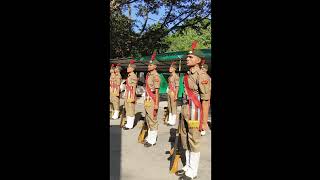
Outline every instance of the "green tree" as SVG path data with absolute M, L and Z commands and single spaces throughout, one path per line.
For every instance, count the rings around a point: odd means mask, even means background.
M 111 57 L 123 57 L 128 56 L 131 52 L 132 42 L 135 41 L 136 33 L 132 30 L 132 26 L 133 22 L 127 17 L 120 13 L 114 13 L 110 16 L 113 20 L 114 21 L 110 21 L 110 35 L 111 43 L 110 41 L 111 49 Z
M 126 57 L 135 54 L 145 55 L 145 53 L 152 53 L 153 49 L 157 49 L 159 53 L 167 51 L 170 45 L 164 40 L 168 35 L 177 33 L 188 27 L 192 27 L 207 18 L 211 16 L 211 0 L 110 0 L 110 19 L 111 53 L 111 58 L 120 57 Z M 149 15 L 152 14 L 158 14 L 160 8 L 164 8 L 165 12 L 158 22 L 148 25 L 150 20 Z M 134 8 L 137 10 L 136 16 L 141 17 L 145 20 L 140 24 L 140 22 L 132 18 L 131 13 Z M 138 27 L 139 32 L 133 32 L 133 26 Z M 123 15 L 126 10 L 130 12 L 129 16 Z
M 166 52 L 177 51 L 185 51 L 190 50 L 192 42 L 195 40 L 199 43 L 198 44 L 197 48 L 211 48 L 211 21 L 209 20 L 205 20 L 202 22 L 200 22 L 193 26 L 194 27 L 189 27 L 185 29 L 170 35 L 165 38 L 164 41 L 169 47 Z

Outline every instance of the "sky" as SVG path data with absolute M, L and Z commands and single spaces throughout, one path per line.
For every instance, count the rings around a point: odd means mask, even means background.
M 133 3 L 131 6 L 132 11 L 131 13 L 132 19 L 138 21 L 137 23 L 136 21 L 136 25 L 138 25 L 138 27 L 134 27 L 133 30 L 136 32 L 140 32 L 140 28 L 141 28 L 144 22 L 144 21 L 143 17 L 140 17 L 136 16 L 137 10 L 139 9 L 135 8 L 134 9 L 134 5 L 136 5 L 136 3 Z M 147 23 L 147 25 L 150 25 L 155 23 L 159 21 L 160 18 L 164 16 L 165 12 L 165 7 L 162 6 L 159 10 L 159 11 L 158 15 L 149 13 L 149 19 Z M 123 12 L 128 16 L 128 10 L 127 10 Z M 170 28 L 170 24 L 169 27 L 167 28 Z M 208 17 L 211 18 L 211 17 L 212 16 Z
M 135 20 L 140 21 L 135 23 L 139 26 L 138 27 L 134 27 L 133 31 L 134 30 L 136 32 L 140 32 L 139 27 L 140 29 L 143 23 L 144 23 L 144 19 L 141 17 L 137 17 L 136 14 L 138 9 L 137 9 L 133 7 L 134 3 L 132 6 L 132 10 L 131 15 L 133 20 Z M 149 14 L 149 19 L 147 23 L 147 25 L 150 25 L 155 23 L 163 16 L 165 12 L 165 8 L 163 7 L 162 6 L 159 10 L 159 14 L 158 15 L 154 14 Z M 128 17 L 128 11 L 126 10 L 125 12 Z

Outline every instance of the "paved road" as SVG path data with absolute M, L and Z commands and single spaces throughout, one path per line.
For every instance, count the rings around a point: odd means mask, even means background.
M 158 138 L 156 146 L 148 148 L 146 148 L 141 144 L 137 142 L 138 135 L 140 131 L 140 128 L 143 122 L 144 113 L 142 101 L 139 100 L 136 107 L 137 118 L 143 117 L 132 130 L 125 131 L 119 128 L 120 120 L 111 120 L 110 135 L 110 143 L 111 147 L 110 154 L 111 159 L 110 166 L 111 180 L 178 180 L 177 176 L 169 173 L 169 160 L 166 159 L 170 156 L 165 152 L 170 150 L 171 144 L 169 141 L 170 133 L 170 128 L 176 128 L 178 127 L 168 127 L 164 125 L 162 120 L 163 114 L 163 107 L 165 107 L 167 102 L 160 102 L 160 107 L 158 115 L 159 123 Z M 210 129 L 206 136 L 203 136 L 201 140 L 201 154 L 198 175 L 199 180 L 211 180 L 211 133 Z M 183 167 L 181 161 L 179 163 L 179 167 Z M 121 104 L 123 104 L 123 100 L 121 100 Z M 178 112 L 180 112 L 180 108 L 178 108 Z

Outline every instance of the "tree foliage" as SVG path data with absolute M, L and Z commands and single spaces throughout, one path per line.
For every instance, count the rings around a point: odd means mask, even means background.
M 205 21 L 197 23 L 194 27 L 189 27 L 174 34 L 170 35 L 165 38 L 165 43 L 168 44 L 169 48 L 168 47 L 167 52 L 174 51 L 185 51 L 190 50 L 192 42 L 195 40 L 199 43 L 198 44 L 197 48 L 211 48 L 211 24 L 210 20 L 205 20 Z
M 110 0 L 110 22 L 111 50 L 112 58 L 119 57 L 126 57 L 132 54 L 140 54 L 144 55 L 148 52 L 150 55 L 155 48 L 160 53 L 167 51 L 170 47 L 169 40 L 164 40 L 168 35 L 178 33 L 189 27 L 195 28 L 197 24 L 205 19 L 210 18 L 211 12 L 211 0 Z M 158 14 L 161 7 L 165 12 L 157 23 L 150 24 L 150 14 Z M 133 8 L 136 12 L 135 17 L 140 17 L 144 20 L 141 22 L 135 19 L 131 19 L 132 15 L 127 16 L 123 13 L 128 10 L 131 14 Z M 137 33 L 133 31 L 133 27 L 137 27 L 139 29 Z

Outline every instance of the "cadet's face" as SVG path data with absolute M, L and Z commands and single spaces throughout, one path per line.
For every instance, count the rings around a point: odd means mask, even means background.
M 152 70 L 156 69 L 156 65 L 152 64 L 149 64 L 148 67 L 148 71 L 152 71 Z
M 191 54 L 187 56 L 187 66 L 191 66 L 189 67 L 195 66 L 195 65 L 200 63 L 201 59 L 198 57 Z
M 128 65 L 127 72 L 129 73 L 133 71 L 133 68 L 129 66 Z
M 114 72 L 117 73 L 120 71 L 117 69 L 115 69 Z
M 170 67 L 169 70 L 170 73 L 174 72 L 176 70 L 172 67 Z

